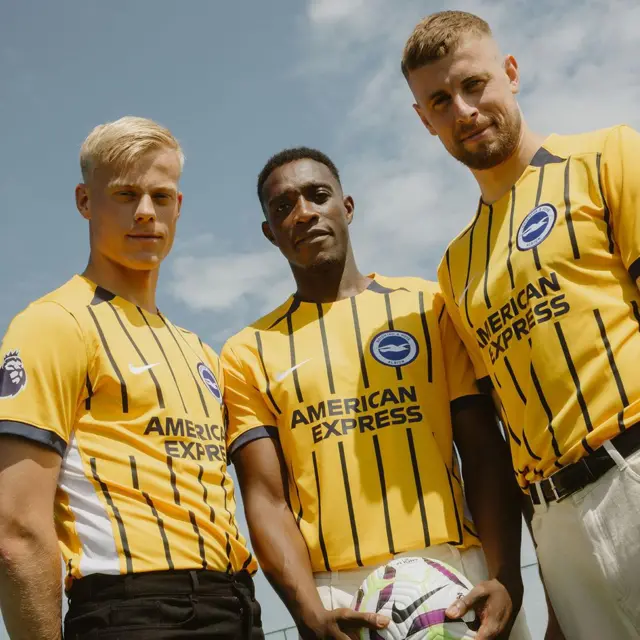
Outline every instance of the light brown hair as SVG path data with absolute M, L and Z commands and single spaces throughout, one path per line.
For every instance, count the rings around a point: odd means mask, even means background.
M 462 36 L 472 34 L 480 36 L 491 36 L 492 32 L 487 22 L 473 14 L 461 11 L 442 11 L 428 16 L 418 23 L 406 43 L 403 53 L 401 67 L 403 74 L 407 79 L 410 72 L 432 62 L 442 59 L 452 51 L 458 44 Z

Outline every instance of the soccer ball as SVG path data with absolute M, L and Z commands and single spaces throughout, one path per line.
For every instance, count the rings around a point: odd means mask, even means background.
M 360 640 L 464 640 L 475 638 L 480 623 L 473 611 L 468 612 L 461 620 L 451 621 L 445 617 L 446 608 L 473 588 L 470 582 L 452 567 L 439 561 L 417 557 L 408 557 L 393 560 L 371 573 L 365 580 L 354 597 L 352 608 L 357 611 L 379 613 L 392 620 L 384 630 L 361 629 Z

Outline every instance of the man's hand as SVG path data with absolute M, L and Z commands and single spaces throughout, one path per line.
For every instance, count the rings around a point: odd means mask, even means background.
M 357 638 L 359 629 L 382 629 L 389 624 L 389 619 L 374 613 L 364 613 L 345 608 L 326 610 L 322 604 L 313 576 L 308 549 L 287 501 L 287 468 L 279 442 L 270 438 L 261 438 L 250 442 L 238 449 L 233 458 L 237 471 L 253 546 L 264 573 L 291 613 L 302 638 L 311 640 L 322 639 L 348 640 Z
M 446 612 L 447 617 L 451 619 L 460 619 L 470 610 L 475 610 L 480 620 L 481 624 L 476 636 L 476 640 L 507 640 L 514 621 L 512 617 L 513 611 L 512 599 L 504 585 L 494 578 L 493 580 L 481 582 L 465 595 L 449 607 Z
M 301 637 L 305 640 L 354 640 L 358 638 L 358 633 L 361 628 L 376 630 L 384 629 L 390 622 L 389 618 L 378 614 L 357 612 L 348 608 L 339 608 L 331 610 L 324 610 L 317 619 L 308 624 L 304 624 L 299 630 Z

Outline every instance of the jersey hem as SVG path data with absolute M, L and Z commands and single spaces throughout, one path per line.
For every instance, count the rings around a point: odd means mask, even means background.
M 64 457 L 67 445 L 65 440 L 53 432 L 25 423 L 7 420 L 0 420 L 0 435 L 9 435 L 21 437 L 45 446 L 52 449 L 62 457 Z
M 404 545 L 400 548 L 396 550 L 395 555 L 388 552 L 372 555 L 362 559 L 364 567 L 373 567 L 385 562 L 404 557 L 402 554 L 408 554 L 412 552 L 425 550 L 426 549 L 446 545 L 462 551 L 472 548 L 482 547 L 479 537 L 475 534 L 471 533 L 461 542 L 446 540 L 432 544 L 425 548 L 424 544 L 418 546 L 411 544 Z M 312 566 L 312 571 L 315 577 L 325 576 L 332 573 L 348 571 L 358 571 L 363 569 L 363 567 L 354 562 L 348 562 L 342 563 L 336 562 L 334 567 L 330 557 L 329 560 L 330 569 L 327 571 L 325 565 Z M 321 549 L 309 549 L 310 553 L 319 553 Z
M 279 439 L 278 432 L 278 428 L 274 426 L 268 426 L 264 425 L 262 426 L 255 427 L 239 435 L 229 447 L 227 453 L 229 459 L 231 460 L 234 454 L 240 449 L 253 441 L 264 438 L 268 438 Z

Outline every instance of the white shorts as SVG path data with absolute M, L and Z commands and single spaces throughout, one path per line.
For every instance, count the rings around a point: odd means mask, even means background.
M 319 595 L 325 608 L 330 609 L 345 607 L 350 607 L 357 590 L 368 575 L 380 565 L 345 571 L 319 572 L 314 574 Z M 480 548 L 474 546 L 462 552 L 448 544 L 443 544 L 423 549 L 398 554 L 394 557 L 423 557 L 444 562 L 461 572 L 474 585 L 488 578 L 488 573 L 484 554 Z M 510 634 L 511 640 L 531 640 L 524 613 L 522 609 Z
M 638 640 L 640 636 L 640 452 L 636 452 L 626 460 L 618 455 L 617 466 L 593 483 L 559 503 L 542 504 L 535 507 L 532 525 L 539 562 L 550 599 L 567 640 Z

